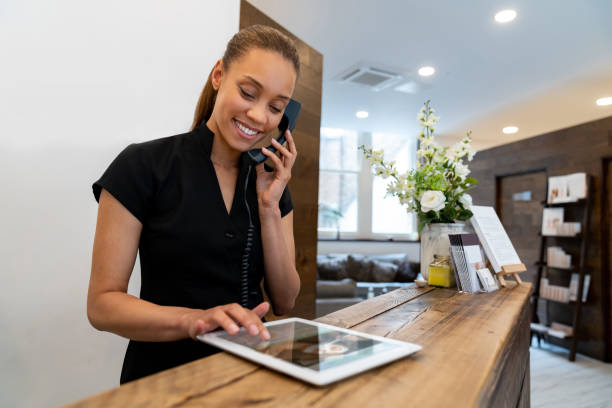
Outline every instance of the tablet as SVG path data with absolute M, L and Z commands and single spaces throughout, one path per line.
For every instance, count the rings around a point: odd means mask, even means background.
M 243 327 L 235 336 L 223 331 L 212 332 L 197 336 L 199 340 L 244 358 L 299 379 L 319 386 L 328 384 L 409 355 L 420 350 L 421 346 L 414 344 L 372 335 L 298 318 L 291 318 L 264 323 L 272 337 L 266 341 L 257 336 L 250 336 Z

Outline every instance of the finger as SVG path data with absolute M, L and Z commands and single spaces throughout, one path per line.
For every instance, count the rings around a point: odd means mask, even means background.
M 284 166 L 279 157 L 275 154 L 266 148 L 262 148 L 262 152 L 268 157 L 270 158 L 275 165 L 276 169 L 280 171 L 284 168 Z
M 255 166 L 256 172 L 258 176 L 266 172 L 263 161 L 262 163 L 258 164 Z
M 231 305 L 226 311 L 230 316 L 238 321 L 242 326 L 246 328 L 250 335 L 255 336 L 261 333 L 263 326 L 259 317 L 250 310 L 243 307 L 239 305 Z
M 194 326 L 190 329 L 190 337 L 197 340 L 197 336 L 205 332 L 205 324 L 203 320 L 200 319 L 195 322 Z
M 263 302 L 251 310 L 260 318 L 258 319 L 262 319 L 270 309 L 270 304 L 267 302 Z M 270 338 L 270 334 L 268 330 L 263 323 L 264 322 L 261 322 L 261 326 L 260 333 L 261 337 L 265 340 L 269 340 Z
M 287 149 L 293 154 L 290 156 L 290 160 L 287 167 L 292 168 L 296 160 L 298 152 L 292 135 L 287 129 L 286 133 L 287 143 Z
M 259 305 L 252 309 L 252 310 L 260 319 L 264 317 L 266 315 L 270 308 L 270 304 L 267 302 L 263 302 L 259 304 Z
M 279 143 L 276 139 L 272 139 L 271 143 L 283 156 L 284 157 L 292 157 L 293 155 L 288 149 Z
M 288 149 L 292 152 L 294 156 L 297 156 L 297 150 L 292 134 L 287 130 L 286 134 L 287 144 Z
M 239 328 L 235 321 L 224 311 L 222 309 L 218 309 L 218 310 L 214 312 L 212 319 L 220 326 L 230 334 L 233 335 L 237 334 L 239 332 Z

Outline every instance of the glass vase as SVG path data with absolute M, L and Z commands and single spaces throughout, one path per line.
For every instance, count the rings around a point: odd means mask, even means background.
M 434 259 L 434 255 L 450 256 L 450 242 L 448 236 L 450 234 L 460 234 L 470 232 L 465 223 L 431 223 L 424 227 L 420 235 L 420 271 L 423 279 L 428 280 L 429 276 L 428 270 L 429 266 Z

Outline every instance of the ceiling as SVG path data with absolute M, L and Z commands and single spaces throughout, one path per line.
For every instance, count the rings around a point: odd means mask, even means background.
M 612 115 L 612 106 L 596 106 L 595 99 L 612 95 L 612 0 L 506 0 L 472 0 L 466 1 L 444 0 L 409 1 L 405 0 L 248 0 L 255 6 L 324 55 L 322 126 L 368 131 L 416 135 L 419 131 L 416 115 L 425 100 L 430 99 L 440 118 L 435 134 L 442 144 L 449 145 L 463 136 L 468 129 L 473 131 L 473 146 L 479 150 L 515 141 Z M 375 92 L 358 85 L 337 81 L 338 76 L 357 64 L 365 64 L 393 71 L 419 84 L 415 94 L 398 93 L 391 88 Z M 497 24 L 493 18 L 495 12 L 510 8 L 516 10 L 517 18 L 508 24 Z M 436 73 L 425 80 L 415 72 L 424 64 L 436 67 Z M 511 125 L 519 127 L 518 134 L 504 135 L 501 128 Z M 368 119 L 356 119 L 355 112 L 361 109 L 369 111 Z

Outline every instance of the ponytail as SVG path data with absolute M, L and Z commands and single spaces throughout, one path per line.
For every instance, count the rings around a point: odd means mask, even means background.
M 205 84 L 205 85 L 198 100 L 191 129 L 192 131 L 200 125 L 205 122 L 209 119 L 212 113 L 216 99 L 217 93 L 212 84 L 212 69 Z
M 271 27 L 260 25 L 253 25 L 245 28 L 236 33 L 228 43 L 222 59 L 223 69 L 229 69 L 231 63 L 245 55 L 250 50 L 256 48 L 277 52 L 293 64 L 297 76 L 299 76 L 300 70 L 300 62 L 297 49 L 292 39 L 278 30 Z M 215 104 L 217 93 L 212 84 L 212 69 L 197 104 L 191 129 L 192 131 L 210 118 Z

